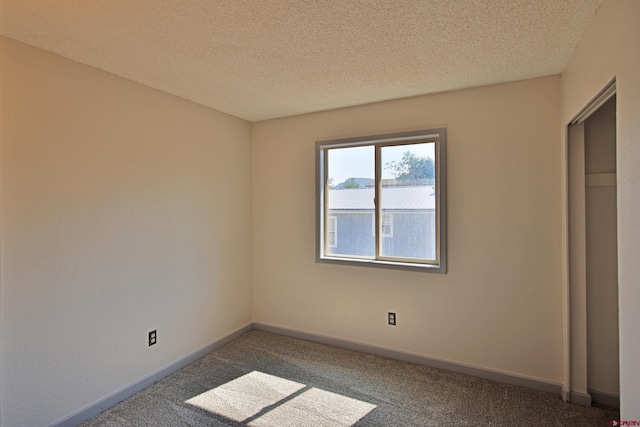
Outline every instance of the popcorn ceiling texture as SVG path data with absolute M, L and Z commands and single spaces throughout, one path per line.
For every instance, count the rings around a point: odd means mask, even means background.
M 364 0 L 360 1 L 302 0 L 193 0 L 177 2 L 173 0 L 48 1 L 40 0 L 3 0 L 0 4 L 0 34 L 250 121 L 281 117 L 399 98 L 556 74 L 564 69 L 583 32 L 603 0 Z

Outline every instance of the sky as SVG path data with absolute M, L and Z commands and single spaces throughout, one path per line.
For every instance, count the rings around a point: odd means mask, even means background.
M 364 146 L 362 147 L 353 147 L 330 149 L 328 153 L 329 179 L 333 178 L 333 185 L 339 184 L 345 181 L 349 178 L 369 178 L 373 179 L 375 175 L 374 158 L 374 146 Z M 409 151 L 419 156 L 435 158 L 435 143 L 419 143 L 421 144 L 400 145 L 386 146 L 382 148 L 382 179 L 392 179 L 394 177 L 389 170 L 385 168 L 386 164 L 392 161 L 400 161 L 404 152 Z

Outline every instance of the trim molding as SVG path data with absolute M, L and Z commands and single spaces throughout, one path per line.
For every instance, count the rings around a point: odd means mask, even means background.
M 616 82 L 616 78 L 613 78 L 578 114 L 570 123 L 570 125 L 582 123 L 596 111 L 605 103 L 612 97 L 617 94 Z
M 590 394 L 589 393 L 585 393 L 573 391 L 571 391 L 570 394 L 570 402 L 578 405 L 583 406 L 590 407 L 592 404 L 592 398 Z
M 190 364 L 222 346 L 237 338 L 253 329 L 253 325 L 251 323 L 247 325 L 229 333 L 221 338 L 204 347 L 189 354 L 182 358 L 175 361 L 129 385 L 91 404 L 69 416 L 52 424 L 53 427 L 74 427 L 110 408 L 120 402 Z
M 595 404 L 603 405 L 619 409 L 620 407 L 620 399 L 619 395 L 614 394 L 590 389 L 588 391 L 591 396 L 592 402 Z
M 616 173 L 585 173 L 585 185 L 588 187 L 612 186 L 615 187 L 616 185 Z
M 395 350 L 387 348 L 374 346 L 358 342 L 298 331 L 269 324 L 253 322 L 254 329 L 302 339 L 319 343 L 394 359 L 458 373 L 477 377 L 551 393 L 563 396 L 563 385 L 521 375 L 462 364 Z
M 584 406 L 591 406 L 591 394 L 573 392 L 567 393 L 566 389 L 559 383 L 550 382 L 531 377 L 432 358 L 420 355 L 338 338 L 305 332 L 263 323 L 254 322 L 229 333 L 216 341 L 179 359 L 125 387 L 52 424 L 51 427 L 74 427 L 86 421 L 140 391 L 148 387 L 246 333 L 254 329 L 305 340 L 394 359 L 467 375 L 551 393 L 558 395 L 565 400 Z M 598 392 L 593 392 L 595 402 L 610 406 L 619 407 L 619 397 Z

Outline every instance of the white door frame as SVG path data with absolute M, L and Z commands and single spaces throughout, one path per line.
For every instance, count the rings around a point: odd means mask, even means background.
M 567 190 L 565 202 L 566 222 L 566 235 L 564 240 L 567 268 L 565 272 L 565 288 L 566 305 L 565 322 L 567 326 L 565 337 L 567 342 L 565 359 L 566 381 L 570 389 L 564 391 L 563 399 L 585 406 L 590 406 L 592 398 L 587 388 L 587 294 L 586 267 L 586 211 L 584 121 L 600 108 L 608 100 L 616 94 L 616 82 L 614 78 L 566 127 L 566 144 L 563 150 L 566 154 L 565 171 L 565 182 Z

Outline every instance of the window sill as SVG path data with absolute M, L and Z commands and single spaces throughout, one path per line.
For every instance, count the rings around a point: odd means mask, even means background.
M 320 257 L 316 259 L 318 263 L 323 263 L 343 265 L 368 267 L 392 269 L 411 271 L 427 272 L 431 273 L 446 274 L 446 267 L 442 265 L 404 262 L 397 262 L 382 260 L 362 259 L 335 257 Z

